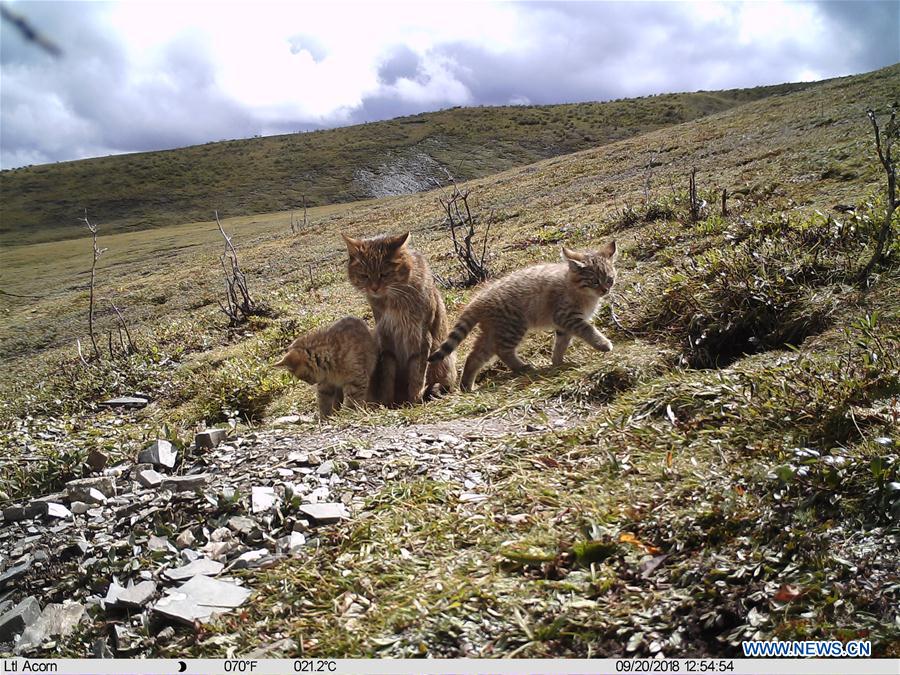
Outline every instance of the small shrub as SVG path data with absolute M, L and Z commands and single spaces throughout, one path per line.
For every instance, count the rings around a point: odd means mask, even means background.
M 836 289 L 827 287 L 849 281 L 853 276 L 854 263 L 863 251 L 862 243 L 831 219 L 815 218 L 800 222 L 778 219 L 754 224 L 738 223 L 724 233 L 729 246 L 711 248 L 664 273 L 656 286 L 638 288 L 643 295 L 635 319 L 637 330 L 674 334 L 682 340 L 684 360 L 691 367 L 722 367 L 742 355 L 801 343 L 807 337 L 825 328 L 835 307 Z
M 202 389 L 195 401 L 197 408 L 197 416 L 212 424 L 236 418 L 252 422 L 264 417 L 266 406 L 287 387 L 284 378 L 267 363 L 259 361 L 235 360 L 228 360 L 212 373 L 211 377 L 203 381 L 201 385 Z

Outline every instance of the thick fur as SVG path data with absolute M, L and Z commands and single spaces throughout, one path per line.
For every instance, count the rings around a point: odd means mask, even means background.
M 435 361 L 448 358 L 476 325 L 480 325 L 481 331 L 466 362 L 460 387 L 467 391 L 472 389 L 478 372 L 498 356 L 511 370 L 518 372 L 531 368 L 517 356 L 516 349 L 528 330 L 554 328 L 556 335 L 552 361 L 555 366 L 561 364 L 572 337 L 578 337 L 600 351 L 612 351 L 612 343 L 589 323 L 601 297 L 607 294 L 615 281 L 616 271 L 613 262 L 616 255 L 616 242 L 611 242 L 597 252 L 578 252 L 562 247 L 562 263 L 535 265 L 515 272 L 489 285 L 479 292 L 464 310 L 455 326 L 439 349 L 428 358 Z
M 377 400 L 387 405 L 420 402 L 425 394 L 449 391 L 454 386 L 456 377 L 455 358 L 452 354 L 429 363 L 428 357 L 447 333 L 449 326 L 444 304 L 426 260 L 421 254 L 407 247 L 408 233 L 397 236 L 381 236 L 369 239 L 355 239 L 343 235 L 348 251 L 348 274 L 351 284 L 366 295 L 375 317 L 379 362 L 375 379 L 378 385 L 375 395 Z
M 308 383 L 317 385 L 319 411 L 322 419 L 327 418 L 345 402 L 352 405 L 359 406 L 372 399 L 370 387 L 377 360 L 377 345 L 374 337 L 368 326 L 362 320 L 352 317 L 346 317 L 327 328 L 311 331 L 293 342 L 284 356 L 275 366 L 287 369 L 296 377 Z

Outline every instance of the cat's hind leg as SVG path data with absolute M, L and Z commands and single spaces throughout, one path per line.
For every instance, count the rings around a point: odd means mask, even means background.
M 527 330 L 526 324 L 522 321 L 510 319 L 503 323 L 502 328 L 498 327 L 496 335 L 496 352 L 501 361 L 514 372 L 519 373 L 531 369 L 530 365 L 520 359 L 516 352 L 518 346 L 524 337 Z

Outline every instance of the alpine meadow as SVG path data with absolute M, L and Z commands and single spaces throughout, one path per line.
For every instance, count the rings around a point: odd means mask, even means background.
M 0 624 L 0 656 L 206 658 L 522 657 L 740 657 L 743 640 L 869 640 L 876 657 L 900 657 L 900 216 L 888 184 L 900 150 L 896 117 L 900 64 L 872 72 L 808 83 L 643 97 L 601 103 L 458 108 L 341 128 L 19 168 L 1 172 L 0 328 L 0 617 L 26 602 L 66 620 Z M 613 351 L 601 351 L 576 336 L 554 366 L 554 330 L 534 331 L 517 344 L 524 367 L 513 372 L 502 360 L 483 368 L 473 391 L 410 383 L 410 395 L 395 406 L 364 399 L 365 379 L 338 408 L 339 393 L 275 366 L 299 337 L 350 316 L 361 318 L 366 379 L 387 331 L 378 283 L 365 276 L 347 244 L 380 236 L 395 249 L 419 252 L 433 272 L 441 344 L 476 294 L 515 271 L 543 262 L 583 274 L 587 251 L 600 251 L 608 268 L 597 310 L 581 335 L 607 337 Z M 458 373 L 478 338 L 473 335 L 457 346 Z M 298 340 L 293 358 L 328 367 Z M 424 383 L 428 350 L 413 358 Z M 325 354 L 334 341 L 315 332 Z

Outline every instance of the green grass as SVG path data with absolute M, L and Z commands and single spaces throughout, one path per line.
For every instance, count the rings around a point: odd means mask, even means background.
M 423 153 L 451 171 L 460 181 L 476 178 L 546 158 L 609 143 L 727 109 L 745 102 L 807 89 L 810 82 L 744 89 L 664 95 L 606 102 L 543 106 L 458 108 L 325 131 L 221 142 L 168 151 L 141 153 L 29 167 L 0 173 L 3 208 L 0 212 L 0 244 L 7 246 L 81 237 L 78 220 L 86 208 L 106 233 L 131 232 L 209 219 L 214 208 L 227 217 L 296 209 L 299 216 L 304 197 L 314 206 L 360 200 L 374 195 L 354 177 L 359 169 L 379 172 L 382 164 L 394 162 L 403 167 Z M 432 173 L 431 178 L 444 179 L 443 173 Z

